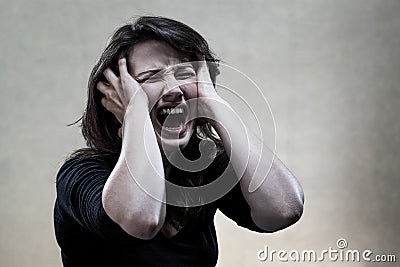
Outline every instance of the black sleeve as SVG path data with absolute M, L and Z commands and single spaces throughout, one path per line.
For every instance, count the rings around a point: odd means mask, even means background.
M 216 165 L 218 168 L 217 173 L 221 173 L 221 169 L 226 170 L 228 174 L 234 176 L 234 179 L 236 179 L 237 183 L 231 190 L 217 201 L 217 206 L 220 211 L 226 216 L 232 220 L 236 222 L 237 225 L 248 229 L 252 231 L 263 233 L 268 232 L 258 227 L 252 220 L 251 215 L 250 208 L 246 201 L 244 197 L 237 177 L 230 162 L 228 155 L 224 152 L 221 156 L 217 157 L 216 161 Z
M 76 224 L 95 235 L 105 239 L 120 239 L 131 238 L 128 234 L 123 231 L 119 226 L 108 217 L 102 205 L 102 191 L 106 181 L 112 170 L 107 161 L 97 156 L 90 156 L 71 159 L 65 162 L 58 172 L 56 184 L 57 192 L 57 198 L 56 203 L 58 211 L 57 215 L 62 218 L 55 218 L 66 223 Z

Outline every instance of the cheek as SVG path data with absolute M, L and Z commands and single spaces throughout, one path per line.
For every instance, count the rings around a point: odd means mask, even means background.
M 197 87 L 197 83 L 189 83 L 191 84 L 187 84 L 180 86 L 180 87 L 186 99 L 190 99 L 197 98 L 198 96 Z
M 160 86 L 160 84 L 153 83 L 155 84 L 146 84 L 146 83 L 141 86 L 142 89 L 146 94 L 148 98 L 149 102 L 149 107 L 151 108 L 155 107 L 154 106 L 160 99 L 162 95 L 161 93 L 162 91 L 162 86 Z

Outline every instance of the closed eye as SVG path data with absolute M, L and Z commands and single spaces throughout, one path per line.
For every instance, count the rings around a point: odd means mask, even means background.
M 175 75 L 176 78 L 179 79 L 187 79 L 191 78 L 195 76 L 195 73 L 189 72 L 185 72 L 187 73 L 180 73 Z
M 146 74 L 144 75 L 139 75 L 136 79 L 137 82 L 141 84 L 141 83 L 148 82 L 152 82 L 159 81 L 161 78 L 160 72 L 158 71 L 146 72 Z M 141 76 L 143 77 L 140 77 Z
M 176 79 L 187 79 L 192 78 L 196 76 L 196 73 L 192 67 L 184 66 L 186 67 L 181 67 L 176 70 L 175 74 L 174 74 Z

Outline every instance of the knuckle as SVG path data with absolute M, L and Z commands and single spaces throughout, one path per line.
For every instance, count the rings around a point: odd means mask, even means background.
M 120 81 L 120 83 L 121 87 L 125 87 L 126 86 L 126 82 L 125 77 L 121 76 Z
M 103 83 L 102 82 L 98 82 L 96 85 L 96 88 L 101 91 L 103 91 L 104 87 Z
M 111 99 L 113 96 L 113 94 L 111 90 L 108 90 L 104 92 L 105 97 L 109 99 Z
M 104 108 L 106 108 L 108 111 L 111 107 L 112 109 L 112 102 L 109 100 L 105 98 L 102 98 L 101 102 Z
M 107 68 L 103 71 L 103 73 L 106 77 L 109 76 L 110 72 L 110 70 L 111 69 Z
M 124 75 L 124 76 L 121 77 L 121 81 L 122 85 L 127 86 L 125 85 L 129 84 L 129 78 L 128 77 Z
M 109 111 L 112 112 L 114 108 L 114 107 L 112 103 L 113 102 L 107 101 L 104 107 Z

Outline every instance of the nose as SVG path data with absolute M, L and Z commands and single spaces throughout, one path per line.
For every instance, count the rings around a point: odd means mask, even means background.
M 162 97 L 164 101 L 171 102 L 177 102 L 181 101 L 183 97 L 183 93 L 179 85 L 179 83 L 174 76 L 175 75 L 168 75 L 168 77 L 165 77 L 165 85 L 163 95 Z

